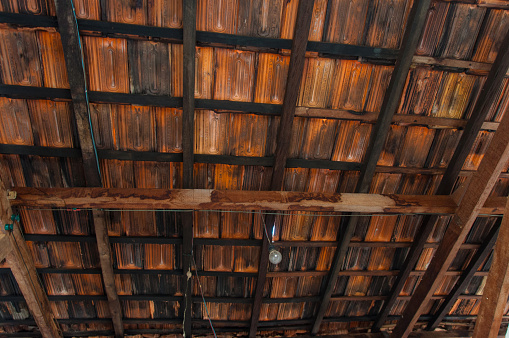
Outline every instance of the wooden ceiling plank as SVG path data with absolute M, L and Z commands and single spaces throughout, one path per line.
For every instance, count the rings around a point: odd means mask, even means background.
M 62 334 L 54 317 L 46 294 L 43 287 L 40 283 L 36 269 L 31 255 L 19 227 L 19 222 L 11 220 L 12 212 L 7 190 L 0 179 L 0 226 L 3 232 L 5 224 L 13 224 L 13 230 L 6 233 L 2 233 L 2 256 L 7 252 L 6 260 L 16 281 L 30 311 L 33 316 L 42 336 L 46 338 L 62 337 Z
M 197 0 L 183 0 L 183 107 L 182 136 L 183 158 L 183 187 L 188 189 L 194 187 L 194 123 L 195 101 L 195 65 L 196 43 L 196 22 Z M 182 225 L 183 243 L 182 247 L 183 283 L 185 290 L 181 307 L 183 315 L 183 333 L 184 337 L 192 337 L 192 298 L 193 280 L 192 275 L 193 251 L 193 212 L 182 213 Z
M 274 191 L 278 191 L 282 188 L 287 160 L 291 143 L 291 139 L 293 123 L 305 62 L 305 57 L 311 23 L 313 15 L 314 0 L 299 1 L 292 43 L 290 60 L 286 85 L 277 137 L 273 171 L 271 181 L 270 189 Z M 260 253 L 260 259 L 251 318 L 249 336 L 251 338 L 255 337 L 258 329 L 258 325 L 263 297 L 263 294 L 269 261 L 269 243 L 272 239 L 265 228 L 262 245 Z M 275 221 L 275 215 L 266 215 L 263 226 L 271 228 Z
M 64 52 L 70 90 L 80 146 L 82 154 L 85 177 L 88 186 L 98 187 L 102 185 L 98 158 L 93 133 L 91 122 L 86 80 L 85 76 L 83 52 L 80 40 L 76 17 L 73 4 L 71 0 L 54 0 L 56 8 L 60 35 Z
M 509 62 L 509 43 L 507 37 L 500 48 L 499 53 L 485 83 L 473 110 L 476 112 L 468 121 L 466 127 L 450 162 L 437 189 L 436 195 L 447 195 L 451 193 L 465 161 L 470 152 L 480 130 L 489 112 L 491 104 L 497 97 L 498 89 L 502 83 L 506 70 L 500 71 L 500 69 L 507 69 Z M 392 308 L 396 302 L 397 295 L 399 295 L 405 284 L 410 272 L 418 261 L 425 244 L 429 236 L 433 230 L 436 222 L 436 217 L 426 216 L 423 219 L 419 232 L 419 236 L 414 242 L 405 260 L 400 274 L 393 285 L 389 299 L 385 302 L 380 312 L 379 317 L 372 327 L 373 331 L 378 331 L 387 319 Z
M 491 253 L 497 239 L 500 227 L 500 218 L 493 226 L 485 241 L 477 251 L 474 257 L 473 257 L 465 271 L 458 280 L 453 288 L 446 297 L 439 309 L 435 314 L 426 329 L 431 331 L 437 328 L 440 323 L 447 314 L 457 300 L 462 298 L 461 294 L 467 288 L 478 269 Z
M 414 4 L 409 15 L 395 67 L 388 87 L 375 125 L 371 134 L 369 143 L 364 162 L 361 167 L 361 172 L 358 183 L 356 187 L 356 192 L 361 193 L 368 193 L 372 181 L 378 160 L 385 144 L 387 136 L 390 130 L 391 123 L 398 107 L 412 62 L 425 21 L 430 4 L 430 0 L 417 0 Z M 351 217 L 348 221 L 345 230 L 341 235 L 340 243 L 335 253 L 326 285 L 322 293 L 323 297 L 312 328 L 312 334 L 317 334 L 327 309 L 340 271 L 346 256 L 350 240 L 357 225 L 358 217 Z
M 509 212 L 506 212 L 503 217 L 493 253 L 493 259 L 483 292 L 481 303 L 473 334 L 474 338 L 484 337 L 493 338 L 498 336 L 499 331 L 509 295 L 509 250 L 507 250 L 507 244 L 509 241 Z
M 487 199 L 501 172 L 509 159 L 509 115 L 503 117 L 498 129 L 488 147 L 477 172 L 473 175 L 467 188 L 465 195 L 452 219 L 440 245 L 437 250 L 424 276 L 407 306 L 400 321 L 393 331 L 393 337 L 404 337 L 408 336 L 421 313 L 441 281 L 443 275 L 447 270 L 464 240 L 484 203 Z M 501 82 L 509 66 L 509 33 L 500 48 L 496 61 L 496 67 L 492 68 L 488 79 L 492 84 L 483 87 L 478 104 L 482 106 L 489 106 L 498 88 L 496 84 Z
M 54 0 L 57 16 L 58 25 L 64 53 L 74 113 L 80 145 L 86 182 L 88 187 L 102 187 L 102 181 L 98 158 L 91 121 L 87 86 L 85 74 L 83 53 L 75 10 L 72 0 Z M 92 214 L 100 260 L 105 291 L 116 337 L 124 337 L 124 328 L 122 320 L 122 310 L 115 284 L 112 264 L 111 251 L 107 228 L 103 212 L 95 210 Z

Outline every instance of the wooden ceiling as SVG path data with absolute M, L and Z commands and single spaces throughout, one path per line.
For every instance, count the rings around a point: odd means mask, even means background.
M 9 224 L 0 240 L 0 331 L 1 336 L 151 336 L 212 335 L 209 318 L 218 335 L 257 336 L 331 335 L 386 332 L 397 338 L 437 330 L 449 336 L 480 335 L 494 336 L 507 328 L 509 287 L 505 278 L 509 261 L 504 246 L 509 229 L 505 215 L 509 184 L 509 37 L 509 2 L 501 0 L 432 1 L 428 0 L 226 0 L 0 0 L 0 199 L 2 227 Z M 280 251 L 284 259 L 276 266 L 268 261 L 271 246 Z

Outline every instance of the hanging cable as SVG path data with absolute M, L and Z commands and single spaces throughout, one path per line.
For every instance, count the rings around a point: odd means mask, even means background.
M 217 336 L 211 320 L 207 305 L 204 294 L 200 278 L 199 278 L 197 266 L 193 254 L 192 259 L 192 261 L 200 290 L 201 295 L 202 299 L 205 309 L 208 320 L 211 328 L 213 332 L 215 338 L 217 338 Z

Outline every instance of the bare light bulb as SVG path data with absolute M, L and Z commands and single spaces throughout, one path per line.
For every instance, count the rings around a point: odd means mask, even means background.
M 274 249 L 270 249 L 269 256 L 269 260 L 272 264 L 276 265 L 280 263 L 282 260 L 282 254 L 278 251 Z

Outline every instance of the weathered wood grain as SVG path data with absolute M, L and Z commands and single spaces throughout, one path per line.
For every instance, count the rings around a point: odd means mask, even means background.
M 5 245 L 8 253 L 6 258 L 9 266 L 30 311 L 36 322 L 42 336 L 46 338 L 62 337 L 62 334 L 56 322 L 52 312 L 45 292 L 39 281 L 37 273 L 32 257 L 28 248 L 19 229 L 19 224 L 15 223 L 13 231 L 3 234 L 2 246 Z M 9 200 L 7 198 L 7 192 L 1 180 L 0 183 L 0 226 L 3 232 L 5 224 L 12 224 L 11 218 L 12 212 Z M 2 248 L 2 257 L 6 252 Z M 7 237 L 8 242 L 4 241 Z

